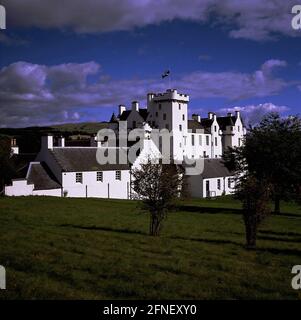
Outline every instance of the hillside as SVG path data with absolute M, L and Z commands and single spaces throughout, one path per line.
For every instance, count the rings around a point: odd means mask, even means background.
M 19 146 L 22 153 L 37 153 L 40 149 L 41 136 L 50 133 L 56 136 L 63 135 L 68 138 L 68 137 L 77 135 L 81 135 L 85 137 L 95 134 L 101 129 L 107 127 L 107 122 L 90 122 L 85 123 L 72 123 L 56 125 L 45 127 L 38 127 L 16 128 L 0 128 L 0 135 L 4 135 L 16 138 L 18 146 Z
M 283 207 L 285 213 L 270 218 L 261 228 L 259 234 L 257 251 L 245 251 L 244 246 L 244 230 L 239 204 L 230 198 L 214 200 L 193 200 L 184 202 L 178 212 L 170 214 L 164 228 L 162 236 L 158 238 L 148 236 L 148 217 L 139 210 L 136 202 L 117 200 L 19 197 L 21 198 L 0 198 L 0 263 L 7 268 L 7 290 L 0 290 L 0 299 L 161 299 L 301 299 L 301 293 L 291 288 L 291 269 L 293 265 L 300 264 L 301 220 L 301 210 L 289 204 Z

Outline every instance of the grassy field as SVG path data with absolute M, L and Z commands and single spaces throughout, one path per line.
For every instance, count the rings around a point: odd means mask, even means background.
M 148 236 L 148 216 L 140 211 L 136 202 L 114 200 L 18 197 L 20 198 L 0 198 L 0 264 L 7 268 L 7 290 L 0 290 L 0 299 L 192 299 L 301 299 L 301 290 L 297 291 L 291 288 L 291 266 L 301 263 L 301 209 L 288 204 L 282 208 L 284 213 L 269 218 L 261 228 L 259 234 L 257 251 L 248 251 L 244 249 L 244 232 L 239 203 L 227 198 L 216 200 L 193 200 L 184 202 L 178 212 L 169 214 L 161 237 L 155 238 Z

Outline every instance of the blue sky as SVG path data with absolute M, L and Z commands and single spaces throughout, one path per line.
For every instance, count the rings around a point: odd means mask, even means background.
M 74 22 L 74 17 L 67 11 L 56 18 L 57 11 L 53 11 L 54 17 L 45 25 L 44 10 L 51 15 L 47 6 L 51 1 L 43 1 L 44 5 L 32 6 L 36 19 L 26 20 L 17 7 L 13 7 L 15 0 L 10 0 L 7 4 L 7 30 L 0 30 L 0 105 L 2 116 L 1 127 L 10 126 L 18 127 L 56 123 L 107 120 L 120 103 L 130 107 L 131 101 L 138 99 L 144 107 L 146 92 L 166 90 L 170 86 L 190 95 L 190 113 L 196 112 L 204 116 L 209 110 L 221 113 L 240 108 L 247 118 L 270 111 L 278 111 L 285 115 L 299 113 L 300 96 L 301 44 L 299 34 L 289 29 L 291 16 L 281 4 L 272 11 L 269 22 L 260 25 L 262 17 L 259 9 L 255 6 L 245 8 L 237 5 L 237 1 L 228 1 L 228 7 L 219 8 L 203 17 L 204 10 L 199 1 L 192 1 L 199 13 L 183 12 L 183 18 L 176 7 L 166 18 L 150 15 L 148 7 L 139 6 L 139 12 L 128 20 L 123 17 L 128 15 L 128 6 L 116 14 L 107 1 L 98 1 L 105 3 L 108 17 L 115 17 L 116 21 L 103 23 L 100 16 L 92 26 L 87 12 L 87 19 Z M 66 1 L 66 6 L 80 10 L 78 1 Z M 161 73 L 168 68 L 171 72 L 170 79 L 161 80 Z M 232 18 L 237 11 L 246 18 L 242 21 Z M 107 14 L 97 4 L 95 8 L 95 18 L 99 9 L 103 14 Z M 91 0 L 86 3 L 92 9 L 96 2 Z M 23 0 L 24 3 L 38 3 L 33 0 Z M 137 25 L 132 25 L 132 19 L 138 19 Z M 130 9 L 133 1 L 128 0 Z M 145 18 L 139 17 L 145 12 Z

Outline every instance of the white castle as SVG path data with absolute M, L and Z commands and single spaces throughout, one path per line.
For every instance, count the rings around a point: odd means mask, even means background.
M 125 199 L 131 199 L 133 194 L 131 188 L 131 169 L 136 168 L 149 157 L 161 158 L 162 146 L 153 142 L 149 134 L 154 129 L 166 129 L 173 134 L 170 143 L 170 150 L 171 158 L 176 161 L 181 161 L 185 158 L 190 159 L 204 159 L 204 170 L 198 174 L 188 177 L 188 187 L 192 197 L 209 197 L 230 194 L 234 189 L 233 175 L 225 167 L 221 159 L 223 152 L 229 147 L 241 146 L 246 130 L 238 110 L 234 115 L 230 113 L 223 117 L 219 117 L 210 111 L 207 118 L 202 118 L 196 114 L 192 114 L 192 119 L 188 119 L 188 111 L 189 95 L 181 94 L 174 90 L 168 90 L 164 93 L 155 94 L 151 93 L 147 94 L 147 108 L 140 108 L 138 101 L 133 101 L 129 111 L 123 104 L 119 106 L 118 115 L 113 114 L 107 125 L 108 129 L 118 134 L 122 122 L 126 121 L 128 130 L 140 128 L 146 133 L 139 154 L 133 162 L 124 164 L 117 163 L 113 164 L 108 163 L 100 164 L 97 160 L 97 152 L 101 149 L 113 149 L 118 153 L 127 153 L 129 149 L 118 146 L 110 146 L 109 141 L 98 141 L 97 137 L 92 137 L 90 147 L 71 147 L 65 146 L 65 139 L 61 137 L 55 147 L 53 135 L 42 137 L 41 149 L 35 161 L 30 163 L 25 179 L 12 180 L 12 185 L 5 187 L 5 195 L 12 196 L 41 195 L 64 197 L 91 197 Z

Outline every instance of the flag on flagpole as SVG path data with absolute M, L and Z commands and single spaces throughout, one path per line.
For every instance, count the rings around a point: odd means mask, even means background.
M 163 79 L 169 76 L 170 74 L 170 70 L 166 70 L 162 75 L 162 79 Z

